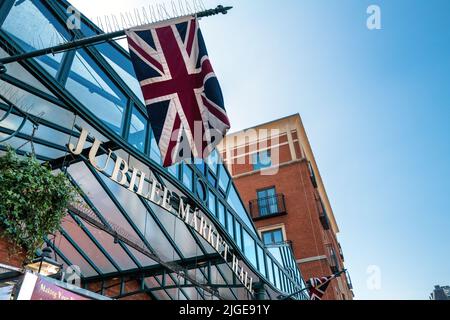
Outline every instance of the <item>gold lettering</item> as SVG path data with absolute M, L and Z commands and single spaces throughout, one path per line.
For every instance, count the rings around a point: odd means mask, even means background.
M 117 156 L 117 158 L 114 169 L 112 174 L 111 179 L 116 182 L 123 186 L 126 184 L 127 180 L 126 173 L 127 173 L 129 168 L 127 162 L 123 159 L 121 157 Z M 119 173 L 121 173 L 121 178 L 119 181 L 119 176 L 118 178 Z M 123 169 L 120 168 L 123 163 Z
M 139 183 L 138 188 L 136 193 L 141 196 L 142 196 L 143 188 L 146 174 L 142 171 L 136 168 L 133 168 L 133 171 L 130 183 L 129 190 L 133 192 L 134 192 L 134 188 L 136 183 L 136 181 L 138 178 L 138 173 L 139 175 Z
M 173 210 L 172 209 L 171 202 L 170 204 L 171 194 L 172 194 L 168 189 L 166 186 L 164 189 L 164 191 L 162 205 L 163 208 L 169 211 Z
M 182 198 L 180 198 L 179 208 L 179 212 L 178 212 L 180 219 L 184 221 L 187 225 L 188 224 L 190 213 L 190 205 L 188 204 L 187 203 L 185 207 L 184 204 L 184 203 Z
M 71 142 L 68 146 L 70 152 L 74 155 L 80 155 L 82 152 L 84 148 L 85 143 L 88 135 L 88 131 L 87 130 L 83 128 L 80 135 L 77 145 L 76 149 L 75 147 Z

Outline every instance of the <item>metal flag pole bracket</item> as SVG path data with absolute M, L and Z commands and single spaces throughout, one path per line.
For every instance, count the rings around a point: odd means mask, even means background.
M 112 40 L 119 37 L 125 36 L 126 31 L 128 28 L 114 32 L 101 34 L 76 40 L 50 47 L 16 55 L 0 59 L 0 74 L 6 73 L 7 69 L 5 65 L 11 63 L 50 54 L 56 54 L 71 50 L 93 45 L 103 42 Z M 195 14 L 190 14 L 186 16 L 193 16 L 200 18 L 212 16 L 220 14 L 226 14 L 234 7 L 218 5 L 215 9 L 210 9 L 199 12 Z M 179 16 L 173 20 L 181 18 Z M 155 22 L 151 24 L 158 23 L 159 22 Z

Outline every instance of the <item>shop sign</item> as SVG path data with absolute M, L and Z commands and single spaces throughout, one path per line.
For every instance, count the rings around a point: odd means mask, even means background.
M 89 150 L 88 159 L 90 163 L 97 171 L 106 175 L 113 181 L 125 188 L 141 197 L 170 212 L 175 215 L 207 241 L 222 257 L 231 268 L 235 274 L 248 290 L 253 294 L 253 279 L 243 267 L 236 256 L 230 250 L 231 247 L 218 231 L 205 217 L 198 207 L 193 207 L 189 204 L 173 190 L 162 185 L 156 180 L 150 177 L 146 178 L 146 173 L 140 168 L 132 167 L 126 160 L 109 150 L 104 165 L 100 166 L 97 161 L 98 152 L 102 142 L 96 138 L 95 139 Z M 89 132 L 83 128 L 80 135 L 77 145 L 69 144 L 68 149 L 74 155 L 79 155 L 84 151 Z M 114 161 L 114 169 L 110 175 L 105 172 L 109 165 L 109 161 Z M 130 181 L 127 180 L 130 175 Z

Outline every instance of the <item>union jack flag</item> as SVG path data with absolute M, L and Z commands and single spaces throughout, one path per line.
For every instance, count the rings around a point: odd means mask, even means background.
M 332 275 L 327 277 L 313 278 L 307 281 L 306 285 L 307 285 L 310 295 L 310 300 L 321 300 L 330 283 L 330 282 L 338 275 L 334 274 Z
M 167 22 L 141 28 L 130 29 L 126 33 L 132 62 L 138 79 L 140 83 L 154 136 L 161 152 L 163 166 L 168 167 L 184 159 L 198 158 L 205 159 L 223 138 L 230 127 L 229 121 L 224 106 L 224 101 L 221 89 L 210 62 L 202 34 L 197 19 L 189 17 L 175 22 Z

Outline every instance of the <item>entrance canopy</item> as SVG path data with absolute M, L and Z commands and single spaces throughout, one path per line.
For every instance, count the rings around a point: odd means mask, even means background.
M 83 284 L 105 283 L 113 278 L 121 282 L 121 289 L 115 299 L 144 292 L 156 299 L 254 299 L 258 295 L 249 292 L 233 270 L 232 265 L 203 238 L 178 217 L 111 180 L 112 163 L 108 164 L 104 172 L 95 169 L 87 159 L 87 150 L 78 156 L 72 156 L 67 147 L 69 143 L 76 144 L 82 127 L 89 131 L 91 139 L 86 147 L 91 146 L 94 137 L 104 142 L 97 156 L 97 164 L 105 166 L 108 148 L 132 165 L 146 171 L 146 176 L 177 192 L 200 210 L 230 246 L 230 251 L 234 254 L 253 280 L 255 291 L 273 299 L 280 295 L 288 295 L 304 288 L 304 283 L 289 244 L 268 248 L 262 243 L 227 170 L 220 162 L 218 152 L 213 153 L 208 162 L 196 165 L 184 164 L 164 169 L 148 121 L 147 111 L 127 52 L 115 42 L 111 42 L 68 52 L 7 64 L 7 73 L 0 76 L 0 157 L 10 145 L 21 155 L 34 152 L 39 161 L 49 163 L 55 172 L 63 171 L 75 186 L 80 187 L 80 199 L 83 205 L 71 207 L 63 221 L 61 232 L 47 237 L 46 242 L 53 247 L 57 258 L 66 267 L 79 266 Z M 59 43 L 102 33 L 99 29 L 83 16 L 80 30 L 69 30 L 66 26 L 68 1 L 17 1 L 5 0 L 0 5 L 0 57 L 31 51 Z M 140 285 L 135 291 L 125 291 L 126 281 L 138 280 Z M 298 299 L 308 299 L 304 292 L 294 297 Z

